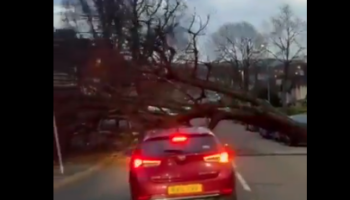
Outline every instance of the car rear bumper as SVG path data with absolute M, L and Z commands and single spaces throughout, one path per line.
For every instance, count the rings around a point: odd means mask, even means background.
M 220 197 L 220 194 L 218 193 L 216 194 L 207 194 L 195 195 L 183 197 L 169 197 L 155 196 L 150 199 L 152 200 L 184 200 L 201 199 L 206 199 L 211 198 Z
M 219 177 L 213 179 L 203 180 L 198 182 L 194 181 L 188 182 L 164 183 L 149 183 L 144 184 L 140 183 L 138 185 L 138 191 L 136 196 L 150 197 L 146 200 L 174 200 L 207 199 L 209 200 L 214 199 L 223 199 L 220 197 L 224 197 L 235 194 L 236 190 L 235 191 L 236 184 L 234 176 L 234 170 L 232 173 L 219 176 Z M 195 194 L 177 195 L 167 195 L 167 188 L 170 186 L 179 185 L 196 184 L 198 183 L 202 184 L 204 188 L 205 188 L 203 192 Z
M 205 200 L 232 200 L 232 195 L 224 195 L 217 193 L 219 194 L 215 194 L 199 195 L 194 196 L 180 197 L 154 197 L 149 200 L 198 200 L 196 199 Z

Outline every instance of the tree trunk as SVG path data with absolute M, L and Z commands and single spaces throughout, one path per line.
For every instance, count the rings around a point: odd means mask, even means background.
M 243 61 L 245 62 L 243 71 L 244 75 L 243 73 L 244 81 L 243 79 L 244 85 L 244 89 L 245 91 L 249 91 L 249 81 L 250 83 L 249 76 L 250 76 L 249 69 L 249 62 L 247 61 Z
M 288 88 L 290 84 L 289 83 L 289 74 L 290 62 L 288 61 L 287 60 L 284 64 L 284 73 L 282 81 L 282 90 L 281 95 L 282 93 L 281 97 L 282 103 L 283 108 L 286 108 L 288 104 L 287 100 L 288 92 Z

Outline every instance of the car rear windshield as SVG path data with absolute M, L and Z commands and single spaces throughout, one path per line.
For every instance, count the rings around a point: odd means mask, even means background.
M 188 135 L 188 140 L 185 142 L 173 143 L 169 137 L 160 137 L 151 139 L 144 142 L 141 146 L 141 151 L 142 155 L 153 157 L 164 156 L 169 155 L 172 151 L 172 153 L 177 152 L 183 154 L 202 153 L 206 153 L 217 152 L 219 148 L 219 145 L 217 141 L 214 136 L 210 135 L 196 135 Z

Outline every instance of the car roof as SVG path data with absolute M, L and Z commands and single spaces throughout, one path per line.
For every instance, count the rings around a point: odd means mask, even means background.
M 147 131 L 143 139 L 143 141 L 147 141 L 146 140 L 158 137 L 166 137 L 175 133 L 179 133 L 187 135 L 196 134 L 207 134 L 214 135 L 214 133 L 209 129 L 205 127 L 201 127 L 199 126 L 197 127 L 177 127 L 166 129 L 159 129 Z

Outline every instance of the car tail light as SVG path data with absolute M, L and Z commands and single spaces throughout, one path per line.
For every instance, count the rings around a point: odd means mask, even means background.
M 134 159 L 133 162 L 133 167 L 135 168 L 139 168 L 142 164 L 143 161 L 140 159 Z
M 162 163 L 161 162 L 160 160 L 150 160 L 137 158 L 133 160 L 133 168 L 148 167 L 153 167 L 158 166 Z
M 174 136 L 176 137 L 172 137 L 171 141 L 176 143 L 179 142 L 183 142 L 187 141 L 188 138 L 185 136 Z
M 226 163 L 230 162 L 229 155 L 227 152 L 223 152 L 219 154 L 217 154 L 206 156 L 205 155 L 204 160 L 207 162 L 213 162 Z

